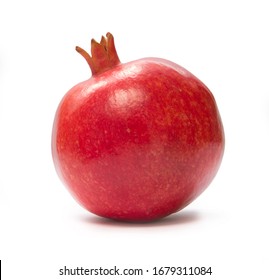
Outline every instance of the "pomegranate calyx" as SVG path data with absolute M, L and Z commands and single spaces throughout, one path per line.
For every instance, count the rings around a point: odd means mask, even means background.
M 93 39 L 91 41 L 91 56 L 90 54 L 80 47 L 76 46 L 76 51 L 82 55 L 85 59 L 90 67 L 91 71 L 92 71 L 92 75 L 95 75 L 103 72 L 114 67 L 120 63 L 115 46 L 114 42 L 114 38 L 112 34 L 111 33 L 107 33 L 105 38 L 103 35 L 99 43 Z

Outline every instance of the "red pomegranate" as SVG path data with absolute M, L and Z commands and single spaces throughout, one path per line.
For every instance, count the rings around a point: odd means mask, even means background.
M 87 61 L 92 72 L 92 77 L 76 85 L 67 92 L 58 107 L 54 122 L 52 137 L 52 155 L 57 172 L 75 199 L 89 211 L 103 217 L 126 221 L 149 221 L 164 217 L 180 210 L 189 204 L 206 189 L 218 171 L 224 153 L 224 133 L 221 118 L 214 97 L 208 88 L 195 76 L 177 64 L 160 58 L 146 58 L 123 64 L 119 59 L 115 48 L 113 36 L 109 33 L 98 42 L 91 40 L 91 55 L 79 47 L 75 48 Z

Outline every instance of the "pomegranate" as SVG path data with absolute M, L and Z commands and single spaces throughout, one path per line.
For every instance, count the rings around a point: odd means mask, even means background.
M 76 85 L 67 92 L 58 107 L 54 121 L 52 137 L 52 155 L 57 172 L 73 196 L 83 207 L 99 216 L 125 221 L 150 221 L 164 217 L 183 209 L 202 193 L 212 181 L 219 168 L 224 153 L 224 131 L 220 115 L 214 98 L 211 92 L 199 79 L 182 67 L 170 61 L 158 58 L 146 58 L 123 64 L 118 58 L 112 34 L 108 33 L 99 43 L 92 39 L 91 44 L 91 55 L 79 47 L 75 48 L 86 60 L 92 72 L 92 77 Z

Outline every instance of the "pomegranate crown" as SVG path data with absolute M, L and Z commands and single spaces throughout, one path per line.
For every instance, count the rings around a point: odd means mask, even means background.
M 103 72 L 114 67 L 120 63 L 115 46 L 114 42 L 114 38 L 112 34 L 108 32 L 106 35 L 106 37 L 102 36 L 100 43 L 93 39 L 91 41 L 91 55 L 79 46 L 76 46 L 76 51 L 82 55 L 85 59 L 90 67 L 93 76 L 94 75 L 95 75 Z

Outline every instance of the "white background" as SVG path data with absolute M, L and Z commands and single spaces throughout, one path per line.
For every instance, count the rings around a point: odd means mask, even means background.
M 67 1 L 2 0 L 0 6 L 0 217 L 0 258 L 2 262 L 2 276 L 4 280 L 25 279 L 102 279 L 102 276 L 91 277 L 59 276 L 59 269 L 66 265 L 70 268 L 81 267 L 89 268 L 108 267 L 151 269 L 156 266 L 212 266 L 213 276 L 186 276 L 182 279 L 268 279 L 269 247 L 268 213 L 269 121 L 269 7 L 267 1 L 211 1 L 207 0 L 171 1 L 107 1 Z M 55 111 L 61 98 L 73 85 L 90 77 L 90 71 L 85 61 L 74 49 L 77 44 L 89 51 L 91 38 L 100 39 L 108 30 L 113 34 L 120 59 L 125 62 L 148 56 L 162 57 L 178 63 L 200 78 L 213 91 L 223 120 L 226 136 L 226 151 L 221 168 L 212 184 L 198 199 L 181 212 L 155 223 L 142 225 L 117 223 L 99 218 L 87 212 L 76 203 L 57 177 L 52 161 L 50 147 L 51 130 Z M 119 277 L 123 279 L 181 279 L 175 276 L 157 277 L 148 273 L 141 277 Z

